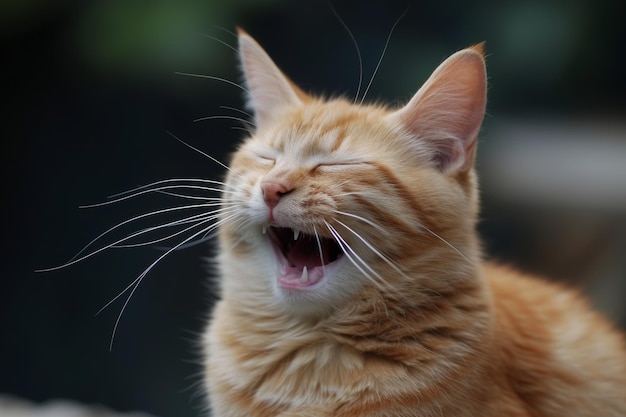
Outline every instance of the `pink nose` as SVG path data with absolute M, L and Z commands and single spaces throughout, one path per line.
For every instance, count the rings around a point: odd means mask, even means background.
M 277 205 L 280 200 L 282 196 L 292 191 L 292 188 L 285 184 L 280 182 L 262 182 L 261 186 L 264 200 L 268 207 L 273 208 Z

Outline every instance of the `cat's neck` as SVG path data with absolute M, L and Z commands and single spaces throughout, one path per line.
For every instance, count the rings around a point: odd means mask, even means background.
M 444 356 L 448 361 L 455 356 L 465 356 L 469 353 L 479 351 L 491 332 L 490 314 L 491 300 L 479 264 L 466 271 L 464 276 L 456 275 L 452 278 L 447 271 L 434 272 L 428 277 L 427 290 L 407 292 L 412 298 L 405 296 L 401 293 L 382 295 L 378 289 L 366 289 L 325 321 L 325 328 L 332 337 L 363 352 L 369 352 L 413 366 Z

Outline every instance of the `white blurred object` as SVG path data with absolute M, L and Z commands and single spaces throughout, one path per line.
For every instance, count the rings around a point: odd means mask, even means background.
M 533 205 L 565 206 L 573 209 L 626 210 L 626 123 L 593 121 L 564 123 L 532 120 L 504 121 L 490 125 L 484 133 L 480 148 L 485 151 L 480 160 L 481 181 L 487 191 L 502 199 Z
M 488 124 L 480 138 L 478 167 L 484 200 L 489 201 L 491 211 L 482 219 L 486 222 L 498 216 L 523 229 L 527 255 L 534 259 L 534 271 L 579 287 L 590 297 L 594 305 L 622 325 L 626 327 L 626 218 L 626 120 L 605 120 L 499 119 Z
M 5 417 L 154 417 L 148 414 L 139 412 L 123 413 L 117 413 L 102 406 L 88 406 L 70 401 L 66 400 L 56 400 L 41 404 L 36 404 L 13 396 L 0 394 L 0 416 Z

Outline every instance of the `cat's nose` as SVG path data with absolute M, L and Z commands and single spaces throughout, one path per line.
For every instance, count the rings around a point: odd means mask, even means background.
M 264 200 L 269 208 L 274 208 L 278 203 L 283 196 L 293 190 L 293 188 L 286 184 L 281 182 L 262 182 L 261 186 Z

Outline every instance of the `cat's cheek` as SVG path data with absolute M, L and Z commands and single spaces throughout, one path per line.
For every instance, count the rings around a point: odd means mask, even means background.
M 241 210 L 241 216 L 245 224 L 256 234 L 262 234 L 265 227 L 267 227 L 269 216 L 269 210 L 265 203 L 264 203 L 260 187 L 253 187 L 249 194 L 245 200 L 245 205 L 238 206 L 237 209 Z

